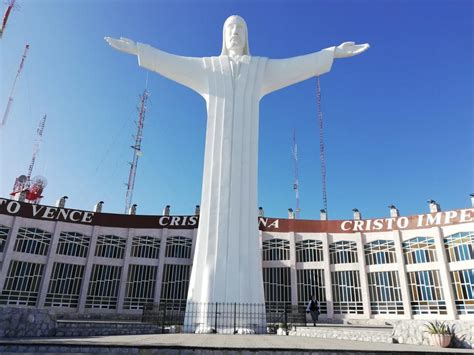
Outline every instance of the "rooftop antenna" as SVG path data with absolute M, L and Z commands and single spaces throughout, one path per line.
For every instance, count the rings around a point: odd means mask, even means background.
M 321 101 L 321 94 L 320 79 L 318 75 L 317 80 L 317 113 L 319 126 L 320 146 L 320 155 L 321 171 L 322 191 L 323 205 L 327 214 L 328 210 L 327 192 L 326 185 L 326 170 L 325 149 L 324 138 L 323 121 L 323 117 Z
M 3 17 L 0 29 L 0 38 L 2 37 L 3 33 L 4 32 L 11 12 L 15 5 L 15 1 L 17 0 L 10 0 L 10 1 L 8 4 L 7 8 Z
M 35 204 L 39 203 L 43 196 L 41 195 L 44 189 L 47 185 L 47 179 L 42 176 L 36 176 L 31 178 L 36 159 L 42 140 L 47 115 L 44 115 L 40 121 L 37 130 L 37 135 L 33 147 L 33 154 L 28 170 L 27 175 L 20 175 L 15 181 L 12 194 L 10 194 L 14 200 L 24 201 Z
M 299 190 L 298 169 L 298 155 L 296 139 L 296 131 L 294 128 L 293 133 L 292 154 L 292 156 L 294 164 L 294 180 L 293 189 L 295 192 L 296 205 L 295 214 L 295 219 L 299 218 L 300 209 L 299 202 Z
M 143 135 L 143 131 L 145 115 L 147 107 L 147 101 L 149 94 L 147 90 L 148 75 L 147 73 L 146 83 L 146 87 L 143 93 L 140 97 L 140 105 L 138 108 L 138 120 L 136 123 L 137 127 L 137 131 L 135 137 L 135 143 L 131 147 L 133 150 L 133 158 L 131 163 L 130 161 L 130 169 L 128 181 L 126 184 L 127 188 L 125 202 L 125 206 L 124 213 L 128 213 L 132 204 L 133 194 L 138 161 L 138 159 L 142 154 L 141 147 L 141 143 Z
M 25 48 L 19 67 L 13 83 L 12 87 L 8 101 L 6 108 L 1 124 L 1 126 L 5 125 L 6 122 L 13 102 L 13 96 L 16 84 L 20 74 L 23 68 L 24 64 L 29 48 L 29 44 L 26 44 Z

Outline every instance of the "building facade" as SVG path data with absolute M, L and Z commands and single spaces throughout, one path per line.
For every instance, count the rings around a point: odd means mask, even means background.
M 267 313 L 291 305 L 304 308 L 311 295 L 316 294 L 321 306 L 321 317 L 361 320 L 378 319 L 419 319 L 474 320 L 474 208 L 441 212 L 437 207 L 427 214 L 401 217 L 392 209 L 390 218 L 362 220 L 358 211 L 352 220 L 305 220 L 259 217 L 263 278 Z M 80 316 L 85 314 L 140 315 L 144 305 L 150 303 L 173 303 L 185 307 L 199 216 L 149 216 L 109 214 L 30 204 L 0 198 L 0 305 L 53 309 L 57 312 Z

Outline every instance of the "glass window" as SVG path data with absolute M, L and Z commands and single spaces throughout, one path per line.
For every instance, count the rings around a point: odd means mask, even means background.
M 396 257 L 395 250 L 394 241 L 386 240 L 378 240 L 365 244 L 364 249 L 365 253 L 366 265 L 372 265 L 395 263 L 396 261 Z
M 295 243 L 296 253 L 296 262 L 318 262 L 323 261 L 323 250 L 322 241 L 316 240 L 302 240 Z
M 402 243 L 403 251 L 406 264 L 415 264 L 420 263 L 433 262 L 437 261 L 436 252 L 436 248 L 434 242 L 434 238 L 422 237 L 417 237 L 406 241 Z
M 80 265 L 61 263 L 54 262 L 53 268 L 45 301 L 45 307 L 67 307 L 76 308 L 78 305 L 81 285 L 83 280 L 84 266 Z
M 363 307 L 359 274 L 359 271 L 339 271 L 335 272 L 331 272 L 332 285 L 334 302 L 333 301 L 334 314 L 363 314 Z
M 7 237 L 8 239 L 9 228 L 5 226 L 1 225 L 0 226 L 0 253 L 4 252 L 4 248 L 5 248 Z
M 446 237 L 444 240 L 445 247 L 448 255 L 448 261 L 451 262 L 461 261 L 474 260 L 474 232 L 461 232 Z
M 100 265 L 94 264 L 92 269 L 85 306 L 87 308 L 93 308 L 116 309 L 117 305 L 121 273 L 122 267 L 118 266 L 104 265 Z
M 275 239 L 263 240 L 262 246 L 263 260 L 273 261 L 278 260 L 290 260 L 290 248 L 289 241 L 283 239 L 273 238 Z
M 438 270 L 426 270 L 428 271 L 409 272 L 407 273 L 409 286 L 411 295 L 411 306 L 413 314 L 447 314 L 446 305 L 441 284 Z
M 123 259 L 125 250 L 126 243 L 126 239 L 113 235 L 99 235 L 97 238 L 97 242 L 96 247 L 95 256 L 102 257 L 110 258 Z
M 357 253 L 357 248 L 355 242 L 345 241 L 341 241 L 330 244 L 329 248 L 330 260 L 331 264 L 355 263 L 358 262 Z
M 0 296 L 0 304 L 14 305 L 35 306 L 37 302 L 44 270 L 44 265 L 41 264 L 14 260 L 10 263 L 3 290 Z
M 52 234 L 37 228 L 20 228 L 15 243 L 14 250 L 18 252 L 34 254 L 39 255 L 47 255 L 48 250 L 51 240 Z
M 184 310 L 186 306 L 186 302 L 189 285 L 191 266 L 189 265 L 183 265 L 165 264 L 163 272 L 163 277 L 160 302 L 161 305 L 166 304 L 166 309 Z
M 157 259 L 159 258 L 160 246 L 161 241 L 157 238 L 148 236 L 135 236 L 132 241 L 131 256 L 134 257 Z
M 266 308 L 266 312 L 275 312 L 284 310 L 287 307 L 291 307 L 291 292 L 290 269 L 289 267 L 282 267 L 280 268 L 263 268 L 263 279 L 264 289 Z
M 455 303 L 458 314 L 474 314 L 474 269 L 465 269 L 451 272 L 451 277 L 452 285 L 454 289 L 455 299 Z
M 327 307 L 325 290 L 324 273 L 324 269 L 301 269 L 297 271 L 298 304 L 299 309 L 304 312 L 310 299 L 312 295 L 315 295 L 320 304 L 320 313 L 327 313 Z
M 192 243 L 192 239 L 180 236 L 169 236 L 166 241 L 166 245 L 165 256 L 175 258 L 185 258 L 190 259 L 191 257 Z
M 368 282 L 370 298 L 371 312 L 373 314 L 403 314 L 403 304 L 400 285 L 397 271 L 389 271 L 387 272 L 376 272 L 368 273 Z
M 143 309 L 143 306 L 148 303 L 153 303 L 155 291 L 156 282 L 157 266 L 140 265 L 130 264 L 129 267 L 126 288 L 126 295 L 124 301 L 124 309 Z
M 59 238 L 57 249 L 56 253 L 59 254 L 85 258 L 87 255 L 90 243 L 90 237 L 84 235 L 80 233 L 72 232 L 61 232 Z

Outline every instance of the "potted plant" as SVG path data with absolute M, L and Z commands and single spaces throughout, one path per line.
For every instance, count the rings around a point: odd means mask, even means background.
M 454 325 L 450 325 L 445 322 L 434 321 L 429 323 L 425 325 L 426 331 L 429 335 L 431 340 L 432 345 L 439 346 L 444 348 L 449 346 L 454 335 Z

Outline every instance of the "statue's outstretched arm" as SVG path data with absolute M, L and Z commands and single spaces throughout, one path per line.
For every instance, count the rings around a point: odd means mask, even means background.
M 346 42 L 336 47 L 330 47 L 315 53 L 286 59 L 269 59 L 266 66 L 263 82 L 262 91 L 262 96 L 285 87 L 305 80 L 311 77 L 320 75 L 330 71 L 334 59 L 348 57 L 360 54 L 369 48 L 369 44 L 356 45 L 352 42 Z
M 157 49 L 145 44 L 137 43 L 127 38 L 114 39 L 106 36 L 105 39 L 113 48 L 138 57 L 139 65 L 145 68 L 156 72 L 168 78 L 192 89 L 200 93 L 206 92 L 207 86 L 206 75 L 202 58 L 178 56 Z

